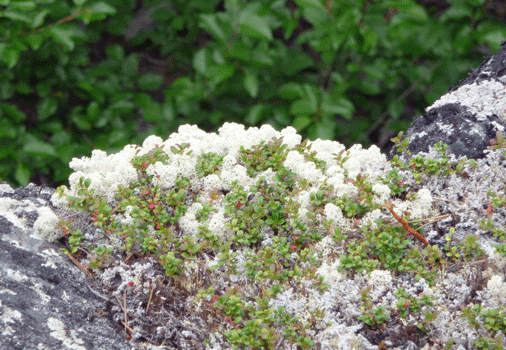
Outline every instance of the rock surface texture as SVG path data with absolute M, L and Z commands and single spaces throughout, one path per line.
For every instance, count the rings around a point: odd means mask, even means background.
M 48 350 L 59 349 L 85 350 L 134 349 L 126 340 L 119 327 L 108 316 L 109 303 L 91 289 L 93 281 L 59 251 L 61 244 L 46 242 L 36 237 L 37 226 L 55 209 L 48 200 L 55 190 L 32 185 L 14 190 L 6 184 L 0 184 L 0 350 Z
M 473 159 L 479 159 L 484 157 L 484 150 L 490 145 L 490 141 L 496 138 L 496 132 L 500 131 L 504 133 L 506 124 L 506 47 L 503 42 L 502 48 L 494 55 L 486 60 L 465 79 L 461 83 L 458 87 L 453 87 L 430 107 L 426 108 L 426 113 L 415 119 L 403 137 L 410 137 L 408 148 L 414 155 L 420 152 L 428 152 L 429 147 L 441 141 L 449 145 L 448 150 L 457 156 L 466 156 Z M 391 155 L 392 157 L 396 149 L 392 149 Z

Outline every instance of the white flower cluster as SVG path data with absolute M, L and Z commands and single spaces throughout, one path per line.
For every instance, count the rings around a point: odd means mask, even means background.
M 391 288 L 393 284 L 393 280 L 391 271 L 385 270 L 373 270 L 370 275 L 370 278 L 368 282 L 372 287 L 371 295 L 373 298 L 373 300 L 377 300 L 385 291 Z
M 108 155 L 103 151 L 94 150 L 91 157 L 74 158 L 69 165 L 75 171 L 69 178 L 70 188 L 63 191 L 66 195 L 77 196 L 77 185 L 81 177 L 91 179 L 91 187 L 99 194 L 104 195 L 110 200 L 114 198 L 119 185 L 127 186 L 138 180 L 138 173 L 131 163 L 133 157 L 147 154 L 157 145 L 169 156 L 165 164 L 160 161 L 148 166 L 146 170 L 148 175 L 153 175 L 153 182 L 158 183 L 166 188 L 173 186 L 177 178 L 183 176 L 190 179 L 192 188 L 196 192 L 209 193 L 215 189 L 229 191 L 234 180 L 246 188 L 255 184 L 260 175 L 265 177 L 267 182 L 273 182 L 275 173 L 270 168 L 255 177 L 247 176 L 247 170 L 239 156 L 240 147 L 247 149 L 264 142 L 282 138 L 288 152 L 284 165 L 297 175 L 300 180 L 307 180 L 310 185 L 306 190 L 301 190 L 298 197 L 293 199 L 301 204 L 298 216 L 305 222 L 307 218 L 306 214 L 313 210 L 310 201 L 310 194 L 316 192 L 321 184 L 325 181 L 334 187 L 334 195 L 338 196 L 347 195 L 352 198 L 358 191 L 356 187 L 346 181 L 345 170 L 352 179 L 360 173 L 368 175 L 371 180 L 390 167 L 384 157 L 374 145 L 368 151 L 359 146 L 352 147 L 349 151 L 349 156 L 343 168 L 335 156 L 346 148 L 338 142 L 318 140 L 307 143 L 318 160 L 326 162 L 323 168 L 318 168 L 315 162 L 308 160 L 294 148 L 301 143 L 301 138 L 293 127 L 288 127 L 279 132 L 269 125 L 247 129 L 242 125 L 226 122 L 217 133 L 206 133 L 195 126 L 183 125 L 165 141 L 157 136 L 148 136 L 141 146 L 128 145 L 119 153 Z M 223 157 L 220 172 L 199 178 L 196 169 L 198 156 L 211 152 Z M 224 209 L 218 200 L 213 202 L 214 212 L 206 223 L 214 233 L 221 235 L 225 233 L 225 224 Z M 179 223 L 192 236 L 196 235 L 199 224 L 195 218 L 197 207 L 190 209 Z M 346 225 L 340 208 L 332 204 L 327 204 L 324 215 L 329 220 L 333 220 L 335 226 Z M 374 190 L 381 199 L 388 194 L 384 185 L 376 184 Z M 62 206 L 66 203 L 56 193 L 51 200 L 57 206 Z M 184 144 L 189 146 L 180 154 L 174 154 L 171 149 L 180 147 Z M 125 219 L 130 219 L 127 212 Z
M 320 182 L 325 178 L 321 170 L 317 169 L 315 162 L 306 162 L 304 156 L 296 150 L 289 152 L 285 161 L 284 165 L 292 170 L 299 178 L 308 180 L 310 182 L 315 184 Z
M 130 162 L 136 153 L 136 146 L 128 145 L 121 152 L 114 154 L 108 156 L 106 152 L 99 150 L 93 150 L 91 158 L 85 157 L 79 159 L 74 157 L 68 166 L 76 171 L 70 175 L 69 180 L 70 188 L 73 189 L 78 183 L 80 178 L 83 177 L 91 179 L 91 188 L 95 189 L 97 193 L 106 194 L 109 198 L 113 196 L 119 185 L 126 186 L 137 179 L 137 172 Z M 70 195 L 76 195 L 75 189 Z
M 53 242 L 57 240 L 61 237 L 61 231 L 55 229 L 56 225 L 59 223 L 59 219 L 56 215 L 50 208 L 46 207 L 42 207 L 38 209 L 38 217 L 34 224 L 33 228 L 36 234 L 40 237 L 45 239 L 50 242 Z
M 433 200 L 431 192 L 426 188 L 421 188 L 417 193 L 415 200 L 411 201 L 394 201 L 395 206 L 394 211 L 400 215 L 403 211 L 408 211 L 411 215 L 411 219 L 419 219 L 428 216 L 430 212 L 432 206 Z
M 502 305 L 506 302 L 506 284 L 504 280 L 503 276 L 497 275 L 493 275 L 487 283 L 487 290 L 484 294 L 482 298 L 486 301 L 487 306 L 493 308 L 497 308 Z

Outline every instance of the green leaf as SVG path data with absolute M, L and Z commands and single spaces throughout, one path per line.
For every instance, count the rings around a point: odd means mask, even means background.
M 329 20 L 330 20 L 329 14 L 322 8 L 316 8 L 312 7 L 310 8 L 304 8 L 303 12 L 304 16 L 304 18 L 314 26 L 316 27 L 319 26 L 321 27 L 325 25 L 329 25 L 330 24 Z
M 157 89 L 162 85 L 164 80 L 162 76 L 154 73 L 149 72 L 139 77 L 138 81 L 138 85 L 139 89 L 143 90 L 152 91 Z
M 134 96 L 134 100 L 137 106 L 141 108 L 145 108 L 146 107 L 150 104 L 153 103 L 151 96 L 145 93 L 139 93 Z
M 506 31 L 502 28 L 498 28 L 495 30 L 490 31 L 483 36 L 481 37 L 481 41 L 489 45 L 492 51 L 496 52 L 500 49 L 501 45 L 501 41 L 502 43 L 506 38 Z
M 279 68 L 281 72 L 289 76 L 293 76 L 301 70 L 307 68 L 315 66 L 314 61 L 306 53 L 292 49 L 291 48 L 283 58 L 281 64 Z
M 305 95 L 310 102 L 312 108 L 316 111 L 318 107 L 318 99 L 317 95 L 319 91 L 314 85 L 306 84 L 304 84 L 303 88 Z
M 13 46 L 14 45 L 9 45 L 2 43 L 0 45 L 0 53 L 2 56 L 3 61 L 6 63 L 9 69 L 13 68 L 17 63 L 19 58 L 20 53 L 20 49 Z
M 316 137 L 325 140 L 332 140 L 335 138 L 335 134 L 334 130 L 335 126 L 335 121 L 333 120 L 325 120 L 325 119 L 320 121 L 320 122 L 316 124 Z
M 77 6 L 81 6 L 88 0 L 73 0 L 74 4 Z
M 354 106 L 352 102 L 345 98 L 340 98 L 334 101 L 331 97 L 323 99 L 321 107 L 324 114 L 331 115 L 338 115 L 343 117 L 347 119 L 351 119 L 354 111 Z
M 84 130 L 90 130 L 92 126 L 86 118 L 86 117 L 81 114 L 75 114 L 71 116 L 71 120 L 79 129 Z
M 262 17 L 255 15 L 246 13 L 248 12 L 243 12 L 240 17 L 240 29 L 247 35 L 253 38 L 263 40 L 272 41 L 273 38 L 271 29 L 269 27 Z
M 36 8 L 36 5 L 34 1 L 11 1 L 9 5 L 10 8 L 16 10 L 27 11 L 31 11 Z
M 232 45 L 229 51 L 229 57 L 238 59 L 246 61 L 250 60 L 250 47 L 241 40 L 236 40 Z
M 33 22 L 32 21 L 31 17 L 22 13 L 15 11 L 7 10 L 5 10 L 0 12 L 0 17 L 3 17 L 8 18 L 14 21 L 18 21 L 23 22 L 29 25 Z
M 51 97 L 46 97 L 41 101 L 37 107 L 37 112 L 38 120 L 41 121 L 45 120 L 56 112 L 58 105 L 58 104 L 55 98 Z
M 259 64 L 259 65 L 274 66 L 274 61 L 271 53 L 260 49 L 251 52 L 251 62 Z
M 174 120 L 175 116 L 174 107 L 171 101 L 169 99 L 169 101 L 164 103 L 162 106 L 162 110 L 163 120 L 170 123 L 171 122 Z
M 47 30 L 48 33 L 52 36 L 55 41 L 63 45 L 67 50 L 71 51 L 74 49 L 75 45 L 71 37 L 74 31 L 70 28 L 62 25 L 55 25 Z
M 137 70 L 139 63 L 139 61 L 136 55 L 132 53 L 126 59 L 122 64 L 122 71 L 125 75 L 129 76 L 133 76 L 137 75 Z
M 405 10 L 412 18 L 418 21 L 423 22 L 427 21 L 429 17 L 428 16 L 426 11 L 424 7 L 420 5 L 413 2 L 411 2 L 410 6 L 408 6 Z
M 234 75 L 235 70 L 235 66 L 231 64 L 226 63 L 221 65 L 213 67 L 212 72 L 210 75 L 215 83 L 219 83 L 224 81 L 228 79 Z
M 226 41 L 226 36 L 225 34 L 219 25 L 215 14 L 201 14 L 200 17 L 199 26 L 221 41 Z
M 369 29 L 365 29 L 362 34 L 363 41 L 362 50 L 362 51 L 367 52 L 372 49 L 376 48 L 377 45 L 379 40 L 379 36 L 377 32 L 375 30 Z
M 398 101 L 394 100 L 388 104 L 388 111 L 391 117 L 395 120 L 399 119 L 399 118 L 404 110 L 405 109 L 405 105 L 402 103 Z
M 300 115 L 296 117 L 293 122 L 292 125 L 298 132 L 301 132 L 302 131 L 312 123 L 312 119 L 306 116 L 300 116 Z
M 27 118 L 26 117 L 24 113 L 18 109 L 16 105 L 8 103 L 0 103 L 0 111 L 2 111 L 9 116 L 16 122 L 20 122 L 25 120 Z M 0 113 L 1 117 L 2 113 Z
M 310 7 L 324 9 L 324 5 L 322 0 L 295 0 L 295 3 L 297 3 L 297 5 L 303 8 L 312 8 Z
M 125 56 L 124 48 L 120 45 L 119 44 L 115 44 L 113 45 L 108 45 L 106 48 L 106 52 L 107 56 L 117 61 L 123 61 Z
M 224 64 L 225 62 L 225 58 L 222 53 L 221 50 L 217 49 L 213 50 L 213 55 L 212 53 L 213 61 L 217 64 Z
M 456 2 L 448 9 L 443 13 L 439 19 L 442 23 L 453 20 L 457 20 L 465 18 L 472 16 L 473 11 L 472 7 L 467 4 L 463 2 L 462 3 Z
M 15 144 L 14 142 L 10 142 L 11 146 L 7 146 L 3 145 L 0 148 L 0 159 L 2 159 L 10 156 L 14 154 L 16 149 Z M 5 165 L 1 164 L 0 167 L 0 174 L 6 174 L 11 172 L 12 166 L 9 166 L 8 162 L 4 162 L 6 163 Z
M 123 100 L 116 102 L 108 107 L 114 110 L 119 113 L 129 113 L 135 109 L 135 105 L 133 102 L 127 100 Z
M 37 140 L 30 140 L 30 142 L 29 143 L 24 145 L 22 149 L 22 151 L 26 153 L 27 154 L 34 156 L 45 156 L 56 157 L 57 153 L 53 146 L 51 144 Z
M 8 138 L 12 139 L 16 138 L 17 134 L 18 134 L 15 125 L 9 120 L 5 118 L 0 118 L 0 138 Z
M 105 19 L 109 15 L 114 15 L 116 12 L 116 8 L 104 2 L 100 2 L 92 5 L 88 7 L 90 11 L 85 11 L 81 13 L 78 17 L 86 24 L 92 21 L 101 21 Z
M 99 2 L 90 6 L 90 9 L 92 13 L 108 14 L 113 15 L 117 12 L 116 8 L 104 2 Z
M 112 109 L 110 108 L 106 108 L 101 114 L 99 118 L 94 124 L 95 127 L 98 128 L 102 128 L 106 126 L 107 124 L 111 123 L 112 120 L 115 115 Z M 85 126 L 84 124 L 81 125 Z
M 255 125 L 261 122 L 263 115 L 264 105 L 262 104 L 257 104 L 253 106 L 250 109 L 246 118 L 247 123 L 250 125 Z
M 301 85 L 296 83 L 286 83 L 281 86 L 278 90 L 278 96 L 284 99 L 292 99 L 299 98 L 303 96 L 303 91 Z
M 100 107 L 98 102 L 97 101 L 93 101 L 88 105 L 87 110 L 87 116 L 90 121 L 95 121 L 98 119 L 100 111 Z
M 143 108 L 143 111 L 142 116 L 145 121 L 150 122 L 156 123 L 159 122 L 164 121 L 164 115 L 162 114 L 161 105 L 155 102 L 154 102 Z
M 204 75 L 206 75 L 207 69 L 207 53 L 206 48 L 203 48 L 195 53 L 193 59 L 193 66 L 196 71 Z
M 378 64 L 373 64 L 375 65 L 364 65 L 363 69 L 364 71 L 370 78 L 379 80 L 383 80 L 385 75 L 385 68 L 387 67 L 384 67 Z
M 243 83 L 246 90 L 247 90 L 251 97 L 255 98 L 256 97 L 258 93 L 259 85 L 258 80 L 256 76 L 246 71 Z
M 31 174 L 31 170 L 27 167 L 21 164 L 18 164 L 14 173 L 14 179 L 22 186 L 27 186 L 30 181 Z
M 50 12 L 50 10 L 48 9 L 43 9 L 39 11 L 38 11 L 37 15 L 34 18 L 31 25 L 32 28 L 37 28 L 43 24 L 45 18 Z
M 377 81 L 372 81 L 368 79 L 362 79 L 358 84 L 360 90 L 364 93 L 368 95 L 376 95 L 380 93 L 381 91 L 379 84 Z
M 290 114 L 295 115 L 312 115 L 316 113 L 317 111 L 317 106 L 313 105 L 311 101 L 308 99 L 301 99 L 296 101 L 295 101 L 291 104 L 290 109 Z
M 142 116 L 144 120 L 148 122 L 152 122 L 156 123 L 157 122 L 166 121 L 166 120 L 162 111 L 161 105 L 153 100 L 150 95 L 144 93 L 140 93 L 135 95 L 135 101 L 138 107 L 142 109 Z
M 40 33 L 34 33 L 36 34 L 31 34 L 25 37 L 24 36 L 24 41 L 35 51 L 39 49 L 44 41 L 44 36 Z

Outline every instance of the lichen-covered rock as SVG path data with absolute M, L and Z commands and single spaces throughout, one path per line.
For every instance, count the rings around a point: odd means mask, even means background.
M 490 145 L 490 141 L 496 138 L 496 131 L 504 132 L 506 124 L 506 74 L 506 46 L 503 46 L 496 54 L 486 60 L 456 87 L 452 88 L 431 106 L 426 108 L 426 113 L 415 120 L 403 136 L 410 138 L 408 149 L 414 154 L 421 152 L 428 152 L 429 147 L 440 141 L 449 145 L 448 151 L 458 156 L 466 156 L 473 159 L 479 159 L 484 157 L 484 150 Z M 395 149 L 391 150 L 390 156 L 394 155 Z
M 19 350 L 52 349 L 87 350 L 112 349 L 121 350 L 134 349 L 123 336 L 120 330 L 108 316 L 109 305 L 100 295 L 93 292 L 93 281 L 58 250 L 61 245 L 41 240 L 37 234 L 48 229 L 44 215 L 51 223 L 51 217 L 55 214 L 49 200 L 54 190 L 49 188 L 43 188 L 32 185 L 14 190 L 6 184 L 0 184 L 0 349 Z
M 14 190 L 4 183 L 0 185 L 0 349 L 189 349 L 222 350 L 233 346 L 290 350 L 303 344 L 323 349 L 365 349 L 472 348 L 479 342 L 492 341 L 504 346 L 504 330 L 490 331 L 489 322 L 503 323 L 505 302 L 506 242 L 506 164 L 503 150 L 485 150 L 496 131 L 504 130 L 502 69 L 504 48 L 462 83 L 428 109 L 411 127 L 409 149 L 428 161 L 422 164 L 389 163 L 375 146 L 365 150 L 358 144 L 347 150 L 335 141 L 302 142 L 292 127 L 279 132 L 268 126 L 246 129 L 238 124 L 225 124 L 217 134 L 208 134 L 194 126 L 183 126 L 165 141 L 156 136 L 147 137 L 142 146 L 130 145 L 112 156 L 95 149 L 90 158 L 72 159 L 69 188 L 51 189 L 30 186 Z M 83 243 L 77 250 L 56 226 L 59 218 L 69 219 Z M 429 222 L 424 227 L 425 247 L 406 234 L 418 221 Z M 73 258 L 81 270 L 59 251 L 63 241 L 77 251 Z M 450 155 L 443 155 L 430 146 L 439 141 L 449 144 Z M 454 166 L 463 154 L 478 161 Z M 79 214 L 65 207 L 87 202 Z

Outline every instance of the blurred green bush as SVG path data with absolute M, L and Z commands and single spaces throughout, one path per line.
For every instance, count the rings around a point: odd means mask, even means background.
M 373 142 L 384 147 L 391 136 L 407 128 L 413 118 L 482 62 L 484 54 L 495 53 L 506 38 L 506 29 L 496 18 L 494 1 L 468 0 L 441 2 L 405 0 L 363 0 L 343 1 L 321 0 L 195 0 L 189 1 L 135 0 L 0 0 L 0 179 L 17 186 L 32 182 L 54 186 L 65 183 L 69 174 L 68 163 L 72 157 L 86 155 L 96 148 L 111 152 L 121 149 L 128 143 L 139 143 L 149 134 L 166 136 L 185 123 L 197 124 L 207 131 L 215 130 L 226 121 L 240 122 L 250 126 L 268 123 L 277 128 L 293 125 L 304 137 L 335 139 L 348 145 L 359 142 L 367 146 Z

